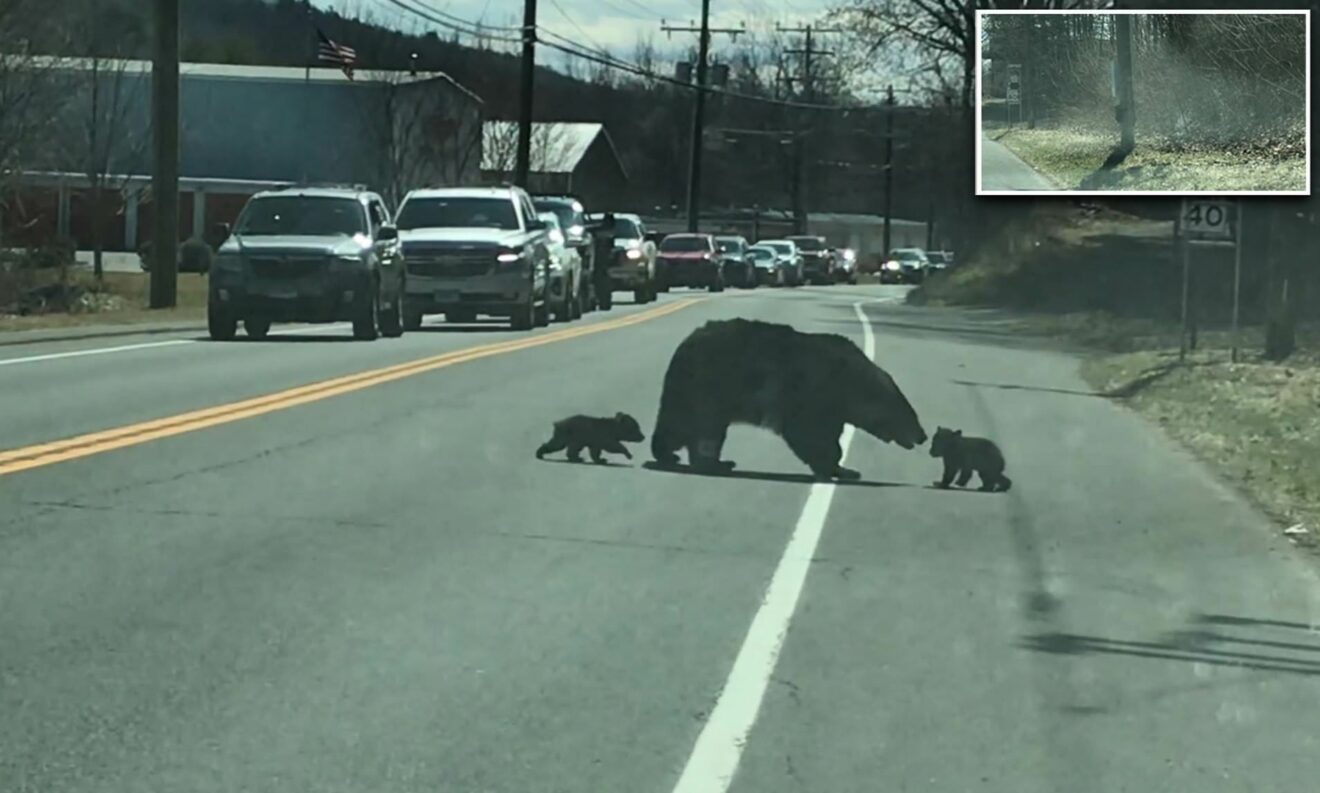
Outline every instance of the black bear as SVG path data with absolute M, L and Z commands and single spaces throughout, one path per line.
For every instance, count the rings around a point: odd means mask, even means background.
M 1006 463 L 1001 451 L 993 441 L 985 438 L 963 436 L 961 430 L 953 430 L 939 426 L 931 441 L 930 456 L 944 459 L 944 471 L 941 479 L 933 484 L 946 489 L 956 476 L 958 487 L 965 487 L 974 472 L 979 475 L 982 491 L 1007 491 L 1013 483 L 1004 473 Z
M 635 418 L 625 413 L 619 412 L 613 417 L 604 418 L 576 415 L 554 423 L 552 437 L 536 449 L 536 458 L 541 458 L 548 453 L 567 449 L 567 459 L 580 463 L 580 455 L 583 448 L 589 449 L 592 459 L 597 463 L 604 463 L 603 451 L 621 454 L 630 459 L 631 455 L 621 442 L 642 442 L 645 438 Z
M 710 321 L 690 334 L 675 350 L 665 375 L 658 416 L 651 440 L 652 455 L 658 464 L 672 466 L 678 462 L 677 451 L 686 447 L 689 465 L 701 472 L 727 472 L 736 465 L 720 458 L 729 425 L 737 423 L 759 426 L 777 433 L 818 478 L 858 479 L 861 474 L 840 466 L 842 451 L 839 440 L 846 422 L 880 439 L 910 449 L 926 442 L 927 437 L 913 408 L 888 373 L 873 363 L 852 341 L 839 334 L 801 332 L 788 325 L 751 320 Z

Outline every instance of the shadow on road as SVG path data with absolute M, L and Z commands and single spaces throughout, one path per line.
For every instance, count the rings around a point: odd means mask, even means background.
M 273 332 L 268 336 L 258 340 L 239 333 L 231 342 L 217 342 L 208 336 L 193 337 L 193 341 L 220 343 L 249 343 L 262 344 L 285 343 L 330 342 L 353 342 L 358 341 L 350 335 L 333 335 L 325 334 L 311 335 L 307 334 L 283 335 Z
M 1060 655 L 1114 655 L 1168 661 L 1175 661 L 1308 676 L 1320 676 L 1320 644 L 1285 641 L 1257 636 L 1231 635 L 1225 632 L 1207 629 L 1207 625 L 1230 626 L 1260 631 L 1284 629 L 1315 633 L 1314 627 L 1300 623 L 1230 617 L 1219 615 L 1202 615 L 1196 620 L 1201 626 L 1168 634 L 1154 641 L 1137 641 L 1064 633 L 1043 633 L 1028 635 L 1020 646 L 1031 651 Z M 1251 648 L 1267 648 L 1262 652 L 1251 652 Z
M 577 461 L 570 460 L 566 458 L 560 457 L 558 458 L 539 458 L 539 462 L 553 463 L 575 465 L 585 465 L 600 468 L 633 468 L 630 464 L 616 462 L 609 460 L 599 463 L 594 462 L 587 458 Z
M 668 466 L 652 461 L 646 461 L 641 467 L 648 470 L 664 473 L 714 478 L 780 482 L 799 484 L 813 484 L 825 482 L 809 474 L 795 474 L 767 472 L 737 469 L 727 472 L 709 472 L 699 471 L 685 465 Z M 841 486 L 875 487 L 879 488 L 898 487 L 913 487 L 906 483 L 858 480 L 828 480 L 835 484 Z
M 1106 397 L 1106 393 L 1069 389 L 1023 385 L 980 382 L 954 379 L 953 383 L 970 387 L 989 388 L 1008 390 L 1019 390 L 1070 395 L 1094 397 Z

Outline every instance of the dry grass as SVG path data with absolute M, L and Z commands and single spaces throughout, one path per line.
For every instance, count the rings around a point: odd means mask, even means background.
M 1172 437 L 1178 440 L 1284 527 L 1302 526 L 1307 533 L 1286 535 L 1296 544 L 1320 552 L 1320 478 L 1315 467 L 1320 460 L 1320 354 L 1297 355 L 1286 363 L 1270 363 L 1250 355 L 1234 365 L 1222 349 L 1201 350 L 1190 356 L 1188 366 L 1170 366 L 1176 359 L 1176 350 L 1153 349 L 1144 351 L 1094 357 L 1083 363 L 1083 374 L 1098 390 L 1118 389 L 1152 371 L 1166 372 L 1129 396 L 1127 404 L 1158 423 Z
M 1119 167 L 1106 175 L 1106 180 L 1092 188 L 1106 190 L 1162 190 L 1195 191 L 1258 190 L 1264 191 L 1303 190 L 1307 187 L 1305 156 L 1281 157 L 1253 151 L 1217 150 L 1174 151 L 1160 148 L 1157 143 L 1143 142 L 1138 129 L 1137 148 Z M 1117 141 L 1113 135 L 1071 128 L 1036 129 L 997 127 L 987 123 L 985 132 L 1010 149 L 1035 169 L 1060 184 L 1074 189 L 1103 163 Z
M 178 276 L 177 304 L 174 308 L 154 310 L 148 308 L 148 276 L 144 273 L 105 273 L 102 288 L 106 291 L 123 298 L 123 309 L 78 313 L 54 313 L 25 316 L 0 315 L 0 331 L 12 331 L 102 325 L 173 322 L 194 323 L 204 320 L 207 295 L 207 279 L 205 275 L 186 273 Z M 89 289 L 95 284 L 91 275 L 79 273 L 74 280 Z M 55 274 L 49 274 L 46 281 L 53 280 Z

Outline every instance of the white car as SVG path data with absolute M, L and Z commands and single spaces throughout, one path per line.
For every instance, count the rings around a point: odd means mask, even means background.
M 542 212 L 537 215 L 546 224 L 550 257 L 550 296 L 552 317 L 555 322 L 567 322 L 581 317 L 583 312 L 582 260 L 578 248 L 568 246 L 568 240 L 556 214 L 552 212 Z
M 801 286 L 805 281 L 805 269 L 803 256 L 797 245 L 793 241 L 785 239 L 774 239 L 757 242 L 758 246 L 764 246 L 769 247 L 776 251 L 782 266 L 787 269 L 786 286 Z

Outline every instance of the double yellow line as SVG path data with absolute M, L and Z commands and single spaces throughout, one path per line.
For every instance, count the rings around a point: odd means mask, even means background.
M 634 325 L 668 315 L 699 302 L 704 298 L 683 300 L 620 318 L 502 342 L 468 348 L 391 366 L 322 381 L 254 398 L 112 429 L 0 452 L 0 476 L 68 461 L 241 420 L 337 396 L 458 364 Z

